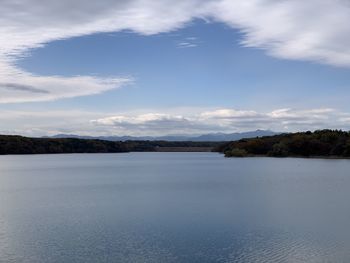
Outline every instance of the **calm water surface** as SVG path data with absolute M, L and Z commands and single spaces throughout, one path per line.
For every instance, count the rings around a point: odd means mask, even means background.
M 263 158 L 229 159 L 214 153 L 130 153 L 122 154 L 8 156 L 0 156 L 0 262 L 50 263 L 55 262 L 257 262 L 350 262 L 350 160 L 282 159 Z

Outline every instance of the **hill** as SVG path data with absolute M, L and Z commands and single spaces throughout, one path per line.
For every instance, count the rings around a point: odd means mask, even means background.
M 219 143 L 213 142 L 178 142 L 156 141 L 110 141 L 94 139 L 64 138 L 32 138 L 13 135 L 0 135 L 0 154 L 43 154 L 66 153 L 108 153 L 131 152 L 145 152 L 168 151 L 211 151 L 213 147 L 217 147 Z
M 259 138 L 243 139 L 218 146 L 215 150 L 224 154 L 228 157 L 262 156 L 285 157 L 293 156 L 294 157 L 350 157 L 350 133 L 339 130 L 320 130 L 313 132 L 302 132 L 263 137 Z

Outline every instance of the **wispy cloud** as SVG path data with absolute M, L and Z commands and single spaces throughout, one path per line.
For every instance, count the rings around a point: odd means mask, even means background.
M 311 0 L 307 1 L 277 0 L 264 0 L 236 1 L 224 0 L 219 3 L 211 3 L 210 7 L 212 15 L 215 19 L 228 24 L 229 26 L 238 28 L 243 32 L 244 38 L 241 44 L 247 47 L 255 47 L 265 49 L 268 54 L 276 57 L 288 59 L 305 60 L 337 66 L 350 66 L 350 25 L 349 21 L 350 11 L 350 6 L 348 0 Z
M 50 76 L 35 76 L 24 72 L 13 75 L 0 76 L 0 80 L 8 81 L 5 83 L 0 83 L 0 103 L 28 102 L 43 101 L 47 101 L 80 96 L 96 94 L 131 83 L 132 80 L 128 78 L 106 78 L 108 79 L 85 76 L 68 77 Z M 24 83 L 30 83 L 28 84 L 22 84 Z
M 49 91 L 33 87 L 33 86 L 26 85 L 13 83 L 0 83 L 0 88 L 9 90 L 14 91 L 23 91 L 33 93 L 42 93 L 46 94 L 50 92 Z
M 186 37 L 185 40 L 178 42 L 177 45 L 178 48 L 193 48 L 198 46 L 199 44 L 198 38 L 196 37 Z
M 189 42 L 179 42 L 177 45 L 178 48 L 193 48 L 198 46 L 197 44 Z
M 187 37 L 186 40 L 191 41 L 195 41 L 199 39 L 196 37 Z
M 129 30 L 140 34 L 147 35 L 177 30 L 196 18 L 225 23 L 231 27 L 241 30 L 244 36 L 241 45 L 264 49 L 270 55 L 281 58 L 313 61 L 338 66 L 350 67 L 350 6 L 348 0 L 310 0 L 306 1 L 278 0 L 200 0 L 161 0 L 132 0 L 128 1 L 116 0 L 89 1 L 77 0 L 46 1 L 32 0 L 2 0 L 0 7 L 0 82 L 21 86 L 26 85 L 42 91 L 35 94 L 24 89 L 10 89 L 1 92 L 0 102 L 40 101 L 94 94 L 119 87 L 127 82 L 127 78 L 99 78 L 88 76 L 74 76 L 70 77 L 34 75 L 16 67 L 16 59 L 29 53 L 30 49 L 42 47 L 52 41 L 96 33 Z M 196 44 L 195 40 L 185 39 L 180 46 L 193 48 Z

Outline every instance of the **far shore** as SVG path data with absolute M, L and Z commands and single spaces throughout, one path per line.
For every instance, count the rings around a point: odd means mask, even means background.
M 156 147 L 156 152 L 212 152 L 214 148 L 212 147 Z
M 68 153 L 49 153 L 27 154 L 0 154 L 0 156 L 27 156 L 48 155 L 80 155 L 103 154 L 117 154 L 140 153 L 214 153 L 223 155 L 221 152 L 212 151 L 212 148 L 200 147 L 184 148 L 186 147 L 162 147 L 154 151 L 141 151 L 121 152 L 117 152 L 113 153 L 113 152 L 108 153 L 104 152 L 88 153 L 84 152 Z M 349 160 L 350 157 L 330 156 L 289 156 L 281 157 L 262 155 L 248 155 L 250 156 L 238 157 L 234 157 L 232 156 L 223 158 L 232 159 L 230 158 L 237 159 L 269 158 L 280 159 L 291 159 L 289 158 L 298 159 L 312 159 L 335 160 Z
M 250 158 L 266 158 L 285 159 L 290 158 L 303 159 L 327 159 L 348 160 L 350 159 L 350 157 L 334 156 L 295 156 L 297 155 L 289 156 L 282 156 L 284 157 L 278 156 L 259 155 L 247 155 L 249 156 L 244 156 L 240 157 L 236 156 L 225 156 L 225 158 L 243 158 L 241 159 Z

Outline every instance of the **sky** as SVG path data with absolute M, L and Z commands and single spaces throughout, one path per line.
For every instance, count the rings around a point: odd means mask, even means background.
M 75 1 L 1 0 L 0 12 L 0 133 L 33 136 L 42 136 L 58 134 L 103 135 L 189 135 L 219 132 L 231 133 L 262 129 L 283 132 L 303 131 L 328 128 L 350 130 L 350 4 L 348 0 L 177 0 L 128 0 Z

